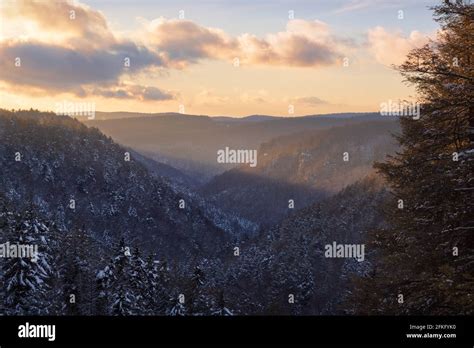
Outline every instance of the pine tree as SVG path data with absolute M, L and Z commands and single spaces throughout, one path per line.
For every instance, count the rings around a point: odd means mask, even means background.
M 117 246 L 113 257 L 109 264 L 105 268 L 98 272 L 96 277 L 97 283 L 98 299 L 96 303 L 96 309 L 99 314 L 105 314 L 122 316 L 123 315 L 134 315 L 153 314 L 153 288 L 148 286 L 153 285 L 152 279 L 155 277 L 141 257 L 140 249 L 135 248 L 132 254 L 128 246 L 126 247 L 124 238 L 121 239 Z
M 155 262 L 154 258 L 151 253 L 147 258 L 145 265 L 145 290 L 143 294 L 143 301 L 145 310 L 143 314 L 150 315 L 155 315 L 160 314 L 159 303 L 156 294 L 158 293 L 159 283 L 159 271 Z
M 356 280 L 356 289 L 353 298 L 356 313 L 411 314 L 473 314 L 472 290 L 474 286 L 474 240 L 472 236 L 474 228 L 474 76 L 472 50 L 474 46 L 474 5 L 459 0 L 446 2 L 434 8 L 436 20 L 440 22 L 442 29 L 437 40 L 412 51 L 399 69 L 408 82 L 416 85 L 421 105 L 421 119 L 401 117 L 402 134 L 397 137 L 401 145 L 401 152 L 376 166 L 385 177 L 392 189 L 393 199 L 387 202 L 384 212 L 388 225 L 386 229 L 372 232 L 371 244 L 377 251 L 374 269 L 370 277 Z
M 123 301 L 124 296 L 118 292 L 120 284 L 119 284 L 123 279 L 123 275 L 124 267 L 127 262 L 126 255 L 127 250 L 125 247 L 125 242 L 123 238 L 121 239 L 116 247 L 112 258 L 106 266 L 98 271 L 96 275 L 96 290 L 98 294 L 95 304 L 95 310 L 97 315 L 112 315 L 112 308 L 116 303 L 118 298 Z
M 97 295 L 93 285 L 93 270 L 95 266 L 94 262 L 96 250 L 83 228 L 63 233 L 61 240 L 61 250 L 58 262 L 60 274 L 61 294 L 62 301 L 61 312 L 67 315 L 94 315 L 94 310 L 91 305 Z
M 51 253 L 51 242 L 48 235 L 49 230 L 45 224 L 36 217 L 30 206 L 21 214 L 17 214 L 8 217 L 4 229 L 6 230 L 7 240 L 11 246 L 31 246 L 38 249 L 35 257 L 12 257 L 5 259 L 3 266 L 4 305 L 5 313 L 11 315 L 30 315 L 53 314 L 48 299 L 51 292 L 51 281 L 54 275 L 53 269 L 51 265 L 53 257 Z
M 207 315 L 211 307 L 211 302 L 205 291 L 205 275 L 200 266 L 196 266 L 194 270 L 193 275 L 190 280 L 188 290 L 187 302 L 188 314 L 191 315 Z
M 130 295 L 132 299 L 132 303 L 131 305 L 133 309 L 135 314 L 145 314 L 147 310 L 151 310 L 147 305 L 146 299 L 147 297 L 147 292 L 149 291 L 148 284 L 148 274 L 146 264 L 141 257 L 141 253 L 138 247 L 136 247 L 133 252 L 131 257 L 130 270 L 129 276 L 130 276 L 129 282 L 130 288 Z
M 110 313 L 113 315 L 132 315 L 134 310 L 133 305 L 135 301 L 134 295 L 131 291 L 131 285 L 130 281 L 132 277 L 131 273 L 131 254 L 129 248 L 125 246 L 125 242 L 122 237 L 119 244 L 111 264 L 112 280 L 110 284 L 110 292 L 111 300 Z
M 144 293 L 145 307 L 146 308 L 145 313 L 155 315 L 164 315 L 170 312 L 173 307 L 173 300 L 170 291 L 170 278 L 168 266 L 166 261 L 161 262 L 155 261 L 152 255 L 149 255 L 146 264 L 146 276 L 145 280 L 146 284 L 146 288 Z
M 97 297 L 95 303 L 95 307 L 94 311 L 96 315 L 109 315 L 110 290 L 110 285 L 113 278 L 113 274 L 108 264 L 104 269 L 99 270 L 96 275 L 96 287 Z
M 166 261 L 158 262 L 153 260 L 153 266 L 151 266 L 154 270 L 154 292 L 153 290 L 154 298 L 154 307 L 155 313 L 160 315 L 164 315 L 170 311 L 173 306 L 173 301 L 171 293 L 171 282 L 170 271 L 168 265 Z

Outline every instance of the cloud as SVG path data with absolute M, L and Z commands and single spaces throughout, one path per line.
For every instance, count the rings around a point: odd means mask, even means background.
M 106 18 L 101 12 L 77 2 L 65 1 L 41 1 L 20 0 L 8 2 L 0 9 L 2 18 L 6 18 L 6 33 L 0 41 L 1 71 L 0 80 L 13 89 L 34 95 L 43 92 L 51 94 L 70 93 L 80 97 L 95 93 L 104 97 L 117 99 L 134 98 L 145 101 L 159 101 L 174 98 L 175 94 L 167 92 L 156 86 L 131 86 L 123 83 L 140 73 L 168 69 L 183 69 L 204 59 L 225 60 L 231 64 L 234 58 L 238 58 L 241 64 L 294 67 L 316 67 L 335 64 L 351 44 L 332 34 L 328 25 L 320 21 L 290 20 L 283 31 L 260 37 L 248 33 L 237 36 L 232 36 L 217 28 L 205 27 L 191 21 L 161 18 L 145 23 L 145 30 L 140 37 L 122 37 L 111 30 Z M 216 100 L 209 95 L 202 95 L 202 99 Z M 14 66 L 17 59 L 21 60 L 21 66 Z
M 259 89 L 261 90 L 249 90 L 240 94 L 239 98 L 240 102 L 248 104 L 257 103 L 267 103 L 272 102 L 276 104 L 277 100 L 272 99 L 268 91 L 263 89 Z
M 163 101 L 176 99 L 176 95 L 172 92 L 164 91 L 156 87 L 151 86 L 131 85 L 123 84 L 117 87 L 107 88 L 95 88 L 90 92 L 94 95 L 99 95 L 107 98 L 126 99 L 136 99 L 144 101 Z
M 196 63 L 201 59 L 209 58 L 218 59 L 228 59 L 237 49 L 237 41 L 218 29 L 202 27 L 192 21 L 160 18 L 149 23 L 148 41 L 153 47 L 159 51 L 164 59 L 170 66 L 182 68 L 190 64 Z
M 143 100 L 168 100 L 171 95 L 159 93 L 160 89 L 151 87 L 143 88 L 141 92 L 137 91 L 133 92 L 129 88 L 125 91 L 117 87 L 124 76 L 132 75 L 147 69 L 163 68 L 165 63 L 157 53 L 144 46 L 127 39 L 117 38 L 108 26 L 106 19 L 101 13 L 77 2 L 59 1 L 20 1 L 8 2 L 1 9 L 1 15 L 8 19 L 7 26 L 16 25 L 25 34 L 20 37 L 8 37 L 0 42 L 0 68 L 2 72 L 0 79 L 12 88 L 25 94 L 37 95 L 41 91 L 51 94 L 70 93 L 79 97 L 87 96 L 94 90 L 104 97 L 123 98 L 134 96 Z M 14 64 L 19 58 L 20 66 Z M 54 13 L 54 20 L 50 19 Z
M 338 14 L 347 12 L 351 12 L 360 10 L 365 9 L 376 6 L 379 8 L 384 2 L 384 0 L 352 0 L 344 3 L 344 5 L 334 11 L 334 13 Z
M 168 65 L 176 67 L 184 67 L 190 64 L 194 64 L 203 59 L 231 60 L 237 58 L 244 64 L 309 67 L 313 67 L 334 64 L 342 55 L 343 49 L 348 46 L 348 42 L 340 39 L 331 34 L 328 25 L 320 21 L 293 20 L 289 21 L 285 31 L 267 35 L 263 39 L 248 33 L 236 37 L 232 37 L 219 29 L 204 27 L 190 21 L 160 18 L 148 23 L 148 43 L 158 50 Z
M 223 96 L 216 93 L 214 89 L 211 89 L 203 88 L 196 94 L 195 94 L 192 100 L 191 104 L 199 104 L 208 106 L 212 106 L 225 104 L 230 102 L 232 100 L 227 96 Z
M 116 38 L 110 29 L 104 15 L 100 12 L 78 2 L 64 1 L 42 1 L 19 0 L 15 1 L 7 1 L 2 5 L 0 14 L 2 18 L 13 19 L 14 25 L 19 26 L 26 35 L 35 35 L 46 40 L 53 34 L 56 38 L 60 37 L 64 43 L 74 47 L 87 45 L 88 47 L 115 43 Z
M 307 96 L 305 97 L 298 97 L 293 99 L 292 102 L 296 104 L 304 104 L 310 106 L 317 106 L 321 105 L 328 104 L 328 102 L 319 98 L 315 96 Z
M 384 28 L 378 25 L 377 27 L 370 29 L 368 33 L 368 38 L 369 50 L 378 62 L 385 65 L 399 65 L 403 63 L 408 53 L 413 49 L 417 47 L 420 47 L 429 42 L 429 36 L 418 31 L 412 31 L 408 36 L 404 36 L 400 31 L 393 32 L 389 32 Z
M 252 35 L 246 34 L 239 37 L 239 41 L 244 63 L 255 64 L 264 64 L 282 66 L 307 67 L 315 67 L 329 65 L 337 63 L 344 55 L 344 51 L 350 46 L 348 42 L 339 38 L 332 34 L 327 24 L 320 21 L 309 21 L 298 19 L 288 21 L 285 31 L 274 34 L 268 34 L 265 38 L 260 39 Z
M 138 90 L 141 94 L 140 98 L 143 100 L 155 100 L 153 101 L 169 100 L 174 99 L 174 95 L 170 93 L 162 91 L 161 89 L 152 86 L 150 87 L 146 87 L 142 88 L 142 87 Z
M 70 90 L 81 91 L 80 86 L 96 84 L 108 84 L 119 81 L 120 75 L 133 73 L 154 65 L 158 66 L 162 64 L 161 58 L 154 53 L 143 47 L 138 47 L 133 44 L 116 44 L 109 49 L 99 50 L 77 50 L 65 47 L 37 42 L 26 42 L 14 40 L 0 42 L 0 55 L 2 59 L 0 63 L 1 79 L 7 83 L 19 85 L 26 85 L 54 92 L 64 92 Z M 125 58 L 130 59 L 130 67 L 124 66 Z M 19 59 L 20 66 L 15 65 L 15 59 Z

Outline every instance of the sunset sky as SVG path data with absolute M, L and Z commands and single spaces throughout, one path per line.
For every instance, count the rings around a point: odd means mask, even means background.
M 54 111 L 56 103 L 65 101 L 94 103 L 98 111 L 178 112 L 180 104 L 188 114 L 243 116 L 253 114 L 263 114 L 288 116 L 288 105 L 294 105 L 294 115 L 355 111 L 378 111 L 381 102 L 414 96 L 414 90 L 403 84 L 401 76 L 390 65 L 400 63 L 411 48 L 422 45 L 435 36 L 438 27 L 429 8 L 435 1 L 388 0 L 316 1 L 249 0 L 245 1 L 154 1 L 136 0 L 67 2 L 63 1 L 20 1 L 0 0 L 0 108 L 35 108 Z

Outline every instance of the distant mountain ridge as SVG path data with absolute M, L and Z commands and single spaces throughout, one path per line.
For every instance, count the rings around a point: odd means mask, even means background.
M 225 121 L 246 122 L 244 121 L 256 122 L 280 119 L 293 119 L 304 118 L 327 117 L 349 118 L 372 114 L 376 116 L 380 114 L 376 112 L 357 112 L 339 113 L 317 114 L 312 114 L 295 116 L 291 115 L 266 115 L 258 114 L 243 116 L 214 116 L 208 115 L 188 114 L 176 112 L 168 112 L 150 113 L 142 112 L 120 111 L 107 112 L 103 111 L 96 111 L 94 120 L 108 120 L 130 118 L 144 118 L 168 116 L 175 116 L 179 117 L 183 116 L 194 117 L 207 117 L 217 121 Z
M 383 117 L 376 113 L 346 113 L 348 114 L 324 115 L 297 117 L 276 117 L 257 115 L 242 119 L 222 117 L 194 116 L 178 114 L 165 114 L 155 117 L 144 117 L 137 113 L 141 117 L 105 120 L 97 120 L 83 121 L 86 125 L 99 128 L 102 132 L 108 135 L 121 144 L 132 148 L 150 158 L 172 166 L 203 183 L 214 176 L 232 168 L 234 164 L 223 164 L 217 163 L 217 151 L 226 147 L 237 149 L 258 149 L 261 144 L 269 141 L 274 138 L 308 130 L 323 129 L 336 126 L 351 125 L 369 121 L 394 122 L 397 118 Z

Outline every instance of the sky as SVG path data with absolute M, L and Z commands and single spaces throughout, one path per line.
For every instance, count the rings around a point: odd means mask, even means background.
M 414 88 L 405 84 L 393 65 L 400 64 L 411 49 L 426 44 L 430 38 L 435 38 L 438 26 L 429 7 L 437 3 L 431 0 L 320 0 L 272 0 L 149 1 L 143 0 L 45 1 L 0 0 L 0 107 L 9 109 L 30 108 L 53 111 L 65 103 L 94 105 L 97 111 L 170 112 L 241 117 L 254 114 L 293 116 L 326 113 L 379 111 L 381 104 L 390 100 L 414 99 Z

